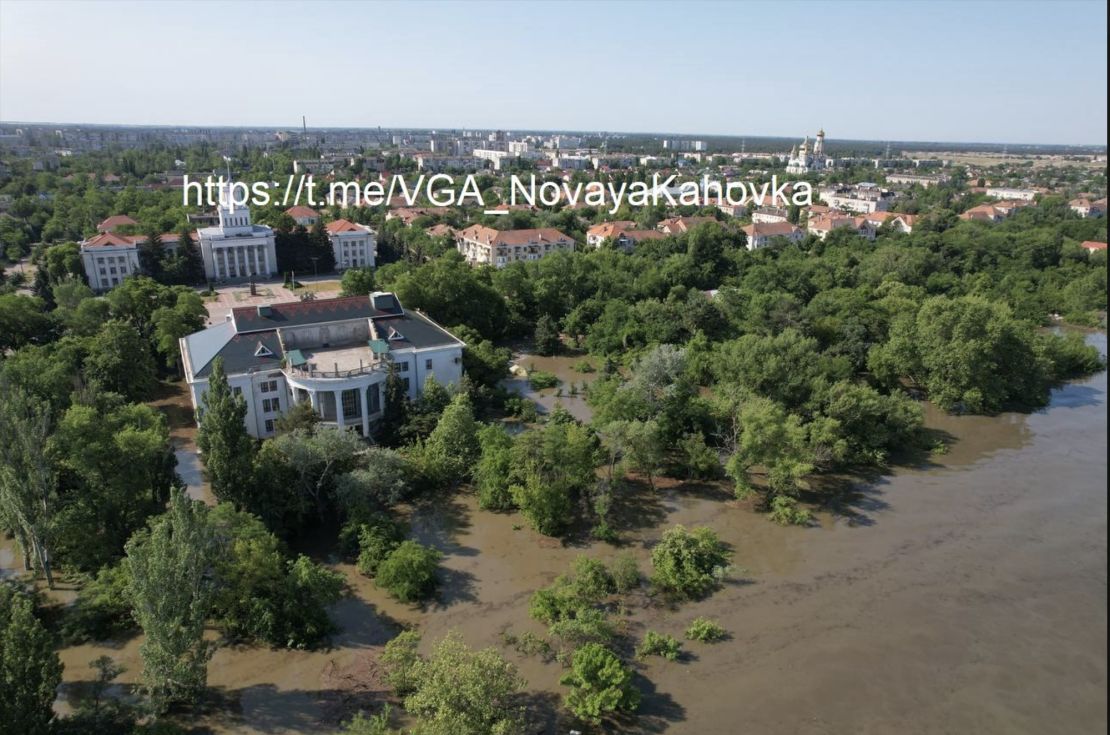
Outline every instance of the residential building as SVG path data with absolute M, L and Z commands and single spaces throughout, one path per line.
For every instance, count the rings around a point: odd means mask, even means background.
M 834 209 L 864 214 L 888 210 L 895 196 L 893 192 L 886 191 L 874 183 L 862 183 L 852 186 L 836 186 L 822 188 L 819 192 L 819 199 Z
M 1095 241 L 1085 241 L 1081 243 L 1081 247 L 1089 253 L 1093 254 L 1094 252 L 1107 250 L 1107 243 Z
M 623 230 L 636 228 L 636 224 L 631 221 L 613 221 L 601 223 L 594 225 L 587 230 L 586 237 L 586 242 L 588 246 L 595 248 L 601 245 L 604 240 L 614 238 L 616 234 Z
M 1021 209 L 1030 206 L 1032 202 L 1025 200 L 1015 200 L 984 204 L 968 209 L 958 217 L 962 220 L 969 221 L 999 222 Z
M 456 246 L 467 262 L 473 265 L 483 264 L 503 267 L 511 262 L 537 260 L 554 252 L 574 249 L 574 242 L 570 237 L 553 228 L 510 230 L 502 231 L 476 224 L 459 231 L 456 235 Z
M 139 223 L 127 215 L 115 215 L 107 218 L 97 225 L 97 231 L 102 233 L 109 232 L 113 232 L 120 227 L 125 226 L 135 226 Z
M 1107 199 L 1103 198 L 1099 200 L 1092 200 L 1086 197 L 1080 197 L 1069 202 L 1069 206 L 1073 212 L 1084 218 L 1096 218 L 1106 215 Z
M 121 235 L 114 232 L 103 232 L 78 244 L 89 287 L 95 292 L 101 293 L 119 285 L 127 276 L 140 274 L 139 246 L 147 242 L 146 235 Z M 163 248 L 172 252 L 178 247 L 180 237 L 177 233 L 164 233 L 159 238 Z
M 1007 200 L 1017 200 L 1030 202 L 1034 201 L 1037 195 L 1043 193 L 1042 190 L 1006 187 L 987 187 L 985 192 L 987 196 L 998 199 Z
M 587 231 L 587 245 L 596 248 L 607 240 L 615 247 L 628 251 L 644 240 L 665 238 L 666 234 L 658 230 L 637 229 L 635 223 L 630 221 L 615 221 L 595 225 Z
M 743 227 L 742 230 L 747 237 L 747 250 L 759 249 L 768 245 L 778 238 L 784 238 L 791 242 L 797 242 L 805 238 L 805 233 L 799 228 L 789 223 L 756 223 Z
M 875 229 L 871 223 L 863 216 L 854 217 L 842 214 L 833 213 L 810 218 L 807 224 L 807 232 L 817 237 L 822 241 L 826 239 L 829 233 L 836 229 L 842 229 L 847 228 L 868 239 L 874 239 Z
M 376 240 L 374 231 L 364 225 L 353 223 L 344 218 L 328 223 L 325 228 L 334 253 L 336 268 L 340 270 L 359 267 L 371 267 L 375 266 Z
M 311 228 L 320 218 L 320 213 L 311 208 L 300 205 L 296 205 L 285 210 L 285 214 L 289 215 L 297 225 L 307 228 Z
M 205 397 L 214 359 L 221 358 L 231 389 L 246 400 L 245 426 L 249 435 L 260 438 L 274 435 L 276 421 L 296 403 L 309 403 L 324 425 L 351 429 L 368 438 L 386 408 L 385 383 L 391 370 L 401 379 L 411 400 L 419 397 L 429 376 L 446 385 L 461 380 L 463 343 L 423 314 L 405 310 L 393 293 L 377 292 L 366 295 L 234 308 L 225 321 L 179 340 L 186 381 L 198 422 L 205 411 Z
M 759 223 L 780 223 L 789 221 L 789 214 L 787 210 L 779 207 L 762 207 L 755 210 L 752 214 L 752 222 Z
M 877 230 L 885 224 L 889 224 L 894 231 L 906 234 L 910 234 L 920 215 L 914 215 L 901 213 L 883 212 L 875 212 L 861 216 L 863 219 L 870 223 L 873 229 Z
M 924 188 L 928 188 L 940 185 L 946 181 L 948 177 L 937 175 L 932 175 L 901 173 L 893 173 L 886 176 L 887 183 L 892 184 L 899 184 L 909 186 L 919 185 Z
M 691 216 L 689 217 L 675 217 L 662 220 L 657 224 L 656 229 L 665 234 L 670 235 L 676 235 L 685 233 L 701 224 L 708 223 L 716 223 L 717 221 L 714 217 L 708 216 Z
M 277 271 L 274 233 L 270 227 L 252 223 L 249 209 L 227 196 L 229 186 L 225 185 L 221 191 L 220 204 L 217 210 L 219 221 L 215 227 L 200 228 L 197 232 L 206 278 L 215 281 L 274 275 Z

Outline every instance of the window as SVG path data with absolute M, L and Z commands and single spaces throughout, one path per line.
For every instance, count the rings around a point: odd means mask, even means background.
M 278 384 L 276 380 L 271 380 L 269 381 L 264 381 L 261 385 L 261 392 L 266 393 L 277 392 L 278 388 Z M 256 355 L 258 354 L 256 351 Z
M 409 363 L 406 361 L 399 361 L 397 365 L 398 372 L 407 372 L 409 368 Z
M 410 391 L 410 378 L 406 377 L 402 379 L 402 381 L 403 385 L 406 392 Z
M 425 370 L 430 371 L 433 369 L 433 363 L 432 359 L 426 359 L 425 362 Z
M 361 407 L 358 389 L 344 390 L 341 395 L 342 412 L 343 418 L 358 418 L 361 414 Z
M 240 387 L 233 387 L 233 395 L 236 396 L 241 396 L 242 394 L 242 388 Z
M 275 423 L 273 419 L 266 419 L 264 423 L 265 431 L 267 433 L 273 433 L 275 429 Z
M 378 413 L 381 409 L 381 396 L 380 391 L 377 385 L 373 385 L 367 389 L 368 395 L 368 409 L 369 413 Z
M 281 411 L 280 398 L 263 399 L 263 413 L 276 413 Z

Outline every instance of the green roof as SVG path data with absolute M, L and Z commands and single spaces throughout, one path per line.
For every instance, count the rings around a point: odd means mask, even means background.
M 307 360 L 299 349 L 294 349 L 287 352 L 288 361 L 291 366 L 296 367 L 305 364 Z
M 372 352 L 376 355 L 382 355 L 388 353 L 390 348 L 387 341 L 379 339 L 369 340 L 368 345 Z

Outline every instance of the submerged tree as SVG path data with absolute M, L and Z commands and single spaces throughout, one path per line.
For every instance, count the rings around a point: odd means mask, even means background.
M 206 509 L 202 504 L 188 499 L 181 490 L 175 490 L 168 511 L 153 524 L 149 531 L 136 534 L 127 544 L 127 558 L 132 577 L 133 614 L 145 634 L 140 649 L 143 686 L 156 711 L 165 711 L 171 704 L 195 702 L 206 685 L 207 665 L 213 650 L 203 637 L 205 622 L 213 602 L 212 554 L 214 546 Z
M 51 432 L 51 417 L 47 406 L 24 391 L 4 386 L 4 398 L 0 402 L 0 520 L 18 538 L 27 562 L 28 555 L 33 557 L 36 568 L 45 576 L 50 588 L 55 588 L 51 564 L 51 534 L 57 507 L 55 470 L 47 455 L 47 445 Z
M 231 502 L 238 508 L 248 507 L 248 495 L 251 488 L 254 447 L 253 441 L 246 431 L 244 423 L 247 407 L 242 395 L 234 395 L 225 375 L 222 358 L 217 357 L 213 361 L 207 389 L 202 396 L 203 406 L 196 442 L 202 453 L 214 495 L 220 500 Z
M 35 616 L 33 602 L 10 585 L 0 584 L 0 722 L 10 735 L 46 735 L 52 731 L 53 705 L 61 678 L 63 667 L 55 651 L 52 638 Z

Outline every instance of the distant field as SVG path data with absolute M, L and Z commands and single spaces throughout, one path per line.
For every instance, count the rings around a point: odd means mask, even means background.
M 1062 157 L 1054 156 L 1027 156 L 984 153 L 964 153 L 937 151 L 924 152 L 919 150 L 905 153 L 908 158 L 940 158 L 949 160 L 957 164 L 963 164 L 975 166 L 991 166 L 1001 164 L 1019 165 L 1028 163 L 1032 163 L 1034 168 L 1042 168 L 1052 166 L 1074 166 L 1097 169 L 1106 167 L 1106 163 L 1086 160 L 1068 160 Z

